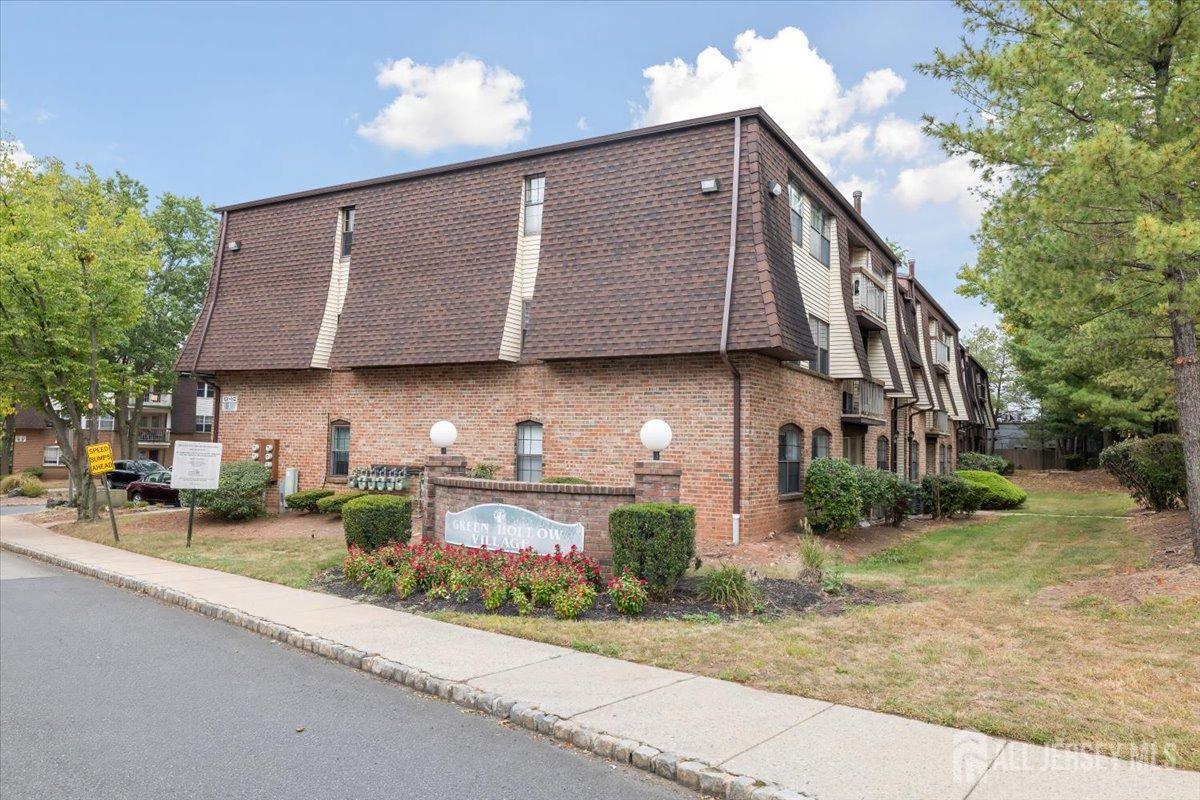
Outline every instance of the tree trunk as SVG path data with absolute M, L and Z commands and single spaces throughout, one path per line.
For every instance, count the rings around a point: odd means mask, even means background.
M 1195 321 L 1182 311 L 1173 309 L 1170 313 L 1174 355 L 1173 363 L 1176 388 L 1176 400 L 1183 443 L 1188 499 L 1189 527 L 1192 539 L 1194 560 L 1200 563 L 1200 371 L 1197 364 L 1196 334 Z
M 11 414 L 4 417 L 3 424 L 3 435 L 0 441 L 0 475 L 7 475 L 12 473 L 15 438 L 15 414 Z
M 120 458 L 131 459 L 137 458 L 137 446 L 143 400 L 141 396 L 131 403 L 129 397 L 123 393 L 119 393 L 114 396 L 115 407 L 114 416 L 114 438 Z

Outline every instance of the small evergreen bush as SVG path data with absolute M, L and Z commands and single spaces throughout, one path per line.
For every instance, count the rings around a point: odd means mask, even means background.
M 361 496 L 346 503 L 342 509 L 343 526 L 347 545 L 367 550 L 373 550 L 389 542 L 407 543 L 411 536 L 411 520 L 412 502 L 411 497 L 379 494 Z
M 255 461 L 234 461 L 221 465 L 218 489 L 198 492 L 196 501 L 197 505 L 210 511 L 213 515 L 225 520 L 242 520 L 256 517 L 265 513 L 264 496 L 270 481 L 270 469 Z
M 335 493 L 317 500 L 315 505 L 316 509 L 319 513 L 331 513 L 340 514 L 345 504 L 350 501 L 366 495 L 366 491 L 348 491 Z
M 551 476 L 542 478 L 540 482 L 544 484 L 557 484 L 580 485 L 590 485 L 590 481 L 582 478 L 571 476 Z
M 26 467 L 22 470 L 22 474 L 31 475 L 38 478 L 43 478 L 45 471 L 44 466 L 38 465 L 33 466 Z
M 960 452 L 957 461 L 957 470 L 989 471 L 998 474 L 1012 474 L 1012 464 L 1002 457 L 978 452 Z
M 804 502 L 814 528 L 825 531 L 843 531 L 854 525 L 862 517 L 863 501 L 858 474 L 853 466 L 841 459 L 823 458 L 811 461 L 805 477 Z
M 918 490 L 917 486 L 902 479 L 893 472 L 860 466 L 854 468 L 858 479 L 860 494 L 862 498 L 861 517 L 870 519 L 877 510 L 889 524 L 898 525 L 908 516 L 911 498 Z
M 493 479 L 498 469 L 497 465 L 485 462 L 480 462 L 469 472 L 469 477 L 477 479 L 484 479 L 489 480 Z
M 334 490 L 328 489 L 311 489 L 309 490 L 303 490 L 287 495 L 285 499 L 285 504 L 289 509 L 309 511 L 310 512 L 316 511 L 317 501 L 334 494 Z
M 994 510 L 1015 508 L 1025 502 L 1027 496 L 1026 492 L 999 474 L 987 471 L 959 470 L 954 474 L 977 488 L 980 493 L 980 508 Z
M 621 575 L 627 570 L 646 581 L 651 595 L 660 599 L 670 598 L 695 554 L 695 508 L 689 505 L 656 503 L 636 503 L 617 507 L 609 514 L 609 532 L 613 550 L 613 571 Z
M 1128 489 L 1135 500 L 1141 504 L 1155 510 L 1169 509 L 1187 501 L 1186 477 L 1182 437 L 1174 434 L 1161 434 L 1145 439 L 1129 439 L 1112 445 L 1100 453 L 1100 465 L 1117 479 L 1120 484 Z

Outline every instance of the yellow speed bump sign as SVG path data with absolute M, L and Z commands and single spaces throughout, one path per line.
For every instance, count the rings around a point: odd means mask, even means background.
M 89 471 L 94 475 L 101 475 L 115 470 L 114 466 L 111 445 L 107 443 L 101 443 L 87 446 L 87 454 L 89 465 Z

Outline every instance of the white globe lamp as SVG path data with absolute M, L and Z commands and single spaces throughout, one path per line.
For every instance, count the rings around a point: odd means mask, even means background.
M 430 430 L 430 438 L 433 444 L 440 449 L 441 454 L 446 454 L 449 447 L 453 445 L 457 438 L 457 430 L 453 423 L 446 420 L 442 420 L 433 424 Z
M 644 423 L 640 431 L 640 437 L 642 445 L 652 451 L 654 460 L 660 460 L 661 451 L 666 449 L 671 443 L 673 434 L 670 426 L 666 421 L 659 419 L 651 419 Z

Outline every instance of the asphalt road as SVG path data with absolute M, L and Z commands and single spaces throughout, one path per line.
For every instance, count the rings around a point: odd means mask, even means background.
M 4 798 L 309 798 L 518 799 L 522 800 L 694 798 L 689 792 L 631 768 L 620 768 L 549 740 L 331 662 L 186 611 L 5 552 L 0 552 L 0 795 Z

